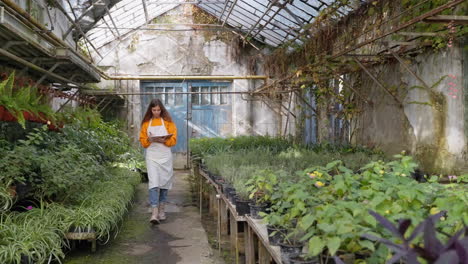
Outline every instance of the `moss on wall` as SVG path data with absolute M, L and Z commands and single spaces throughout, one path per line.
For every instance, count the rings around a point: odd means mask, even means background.
M 140 34 L 136 33 L 132 36 L 130 44 L 127 47 L 127 48 L 131 54 L 132 53 L 135 52 L 137 48 L 137 46 L 139 42 L 139 35 Z
M 447 149 L 445 135 L 447 111 L 447 103 L 445 95 L 442 93 L 431 90 L 428 90 L 431 108 L 434 118 L 433 122 L 434 124 L 434 142 L 430 144 L 419 145 L 416 150 L 415 156 L 423 169 L 429 172 L 448 173 L 452 172 L 451 165 L 446 163 L 453 159 Z
M 194 5 L 192 7 L 192 16 L 194 24 L 205 25 L 221 25 L 221 24 L 218 18 L 208 13 L 202 9 Z M 207 30 L 203 30 L 203 34 L 205 38 L 205 41 L 219 40 L 224 42 L 228 44 L 236 37 L 232 32 L 224 30 L 219 31 L 217 30 Z

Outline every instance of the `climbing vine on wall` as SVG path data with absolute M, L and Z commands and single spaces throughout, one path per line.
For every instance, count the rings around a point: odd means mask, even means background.
M 294 87 L 301 87 L 303 91 L 310 89 L 319 106 L 324 103 L 324 109 L 332 109 L 334 104 L 339 102 L 343 107 L 338 114 L 350 120 L 361 112 L 358 101 L 368 103 L 366 96 L 358 93 L 359 84 L 350 84 L 343 79 L 343 75 L 355 73 L 362 70 L 352 58 L 347 56 L 331 56 L 367 40 L 377 37 L 408 21 L 448 2 L 448 0 L 432 0 L 370 1 L 361 6 L 346 17 L 341 17 L 337 12 L 339 6 L 350 1 L 343 0 L 322 11 L 314 21 L 305 27 L 304 34 L 299 39 L 303 44 L 299 46 L 296 42 L 286 43 L 273 51 L 272 55 L 264 56 L 266 74 L 277 79 L 278 85 L 286 83 Z M 415 37 L 396 34 L 386 37 L 355 50 L 353 54 L 381 54 L 392 41 L 413 41 L 417 48 L 412 53 L 417 54 L 429 48 L 440 49 L 451 45 L 450 39 L 455 42 L 459 36 L 466 35 L 468 27 L 459 25 L 450 27 L 445 24 L 417 23 L 404 30 L 416 33 L 421 32 L 430 32 L 436 34 L 420 34 Z M 362 63 L 375 69 L 377 65 L 389 63 L 389 57 L 384 55 L 358 58 Z M 408 88 L 404 85 L 392 85 L 383 84 L 394 97 L 401 96 L 406 93 Z M 446 10 L 440 14 L 466 14 L 468 10 L 468 2 L 451 9 Z M 427 103 L 434 107 L 438 97 L 435 93 L 431 92 L 432 101 Z M 405 53 L 407 47 L 401 46 L 393 51 Z M 337 92 L 335 84 L 339 79 L 343 88 Z M 272 91 L 278 89 L 272 85 Z
M 441 23 L 418 23 L 413 26 L 410 29 L 415 32 L 432 33 L 440 33 L 435 36 L 428 36 L 421 38 L 421 41 L 431 41 L 433 49 L 439 49 L 447 47 L 449 42 L 449 38 L 453 37 L 458 38 L 468 34 L 468 26 L 464 25 L 451 25 L 455 30 L 451 31 L 447 24 Z M 449 2 L 449 0 L 433 0 L 429 1 L 413 0 L 402 0 L 402 6 L 403 10 L 411 10 L 411 12 L 407 12 L 405 16 L 403 16 L 403 22 L 408 21 L 414 17 L 418 16 Z M 442 11 L 439 15 L 466 15 L 468 12 L 468 3 L 466 1 L 453 8 Z

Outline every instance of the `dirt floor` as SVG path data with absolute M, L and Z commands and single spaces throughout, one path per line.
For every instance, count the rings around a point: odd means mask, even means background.
M 147 196 L 148 198 L 147 184 L 143 183 L 138 186 L 134 204 L 127 215 L 116 238 L 111 239 L 106 245 L 98 245 L 96 253 L 90 253 L 90 244 L 85 242 L 79 245 L 79 249 L 69 253 L 64 262 L 68 264 L 120 264 L 147 264 L 171 264 L 175 263 L 188 264 L 224 264 L 224 262 L 210 246 L 200 218 L 199 211 L 191 202 L 188 182 L 184 179 L 188 176 L 188 171 L 175 171 L 174 189 L 170 190 L 167 209 L 167 220 L 159 225 L 153 225 L 148 222 L 149 218 Z

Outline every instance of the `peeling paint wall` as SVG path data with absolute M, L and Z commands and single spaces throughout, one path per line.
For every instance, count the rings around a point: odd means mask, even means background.
M 463 97 L 463 82 L 462 59 L 462 47 L 458 46 L 440 51 L 428 51 L 405 62 L 410 64 L 411 70 L 419 76 L 429 87 L 428 89 L 398 62 L 390 63 L 371 69 L 378 73 L 379 78 L 389 89 L 398 87 L 398 97 L 403 104 L 403 108 L 399 107 L 398 103 L 382 89 L 375 84 L 365 73 L 359 73 L 362 81 L 361 91 L 366 93 L 375 104 L 365 106 L 359 120 L 357 131 L 356 143 L 372 146 L 377 146 L 392 155 L 406 149 L 414 154 L 425 171 L 437 173 L 460 173 L 466 163 L 467 137 L 464 127 L 464 112 L 466 106 Z M 458 87 L 458 94 L 454 95 L 450 93 L 450 86 Z

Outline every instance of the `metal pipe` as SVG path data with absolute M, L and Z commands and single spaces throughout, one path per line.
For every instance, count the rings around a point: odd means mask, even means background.
M 239 92 L 234 92 L 230 91 L 232 92 L 144 92 L 122 93 L 118 92 L 112 93 L 89 93 L 86 95 L 97 96 L 118 95 L 157 95 L 164 94 L 175 95 L 179 94 L 183 95 L 200 94 L 239 94 L 260 95 L 267 95 L 271 93 L 267 92 L 255 92 L 251 91 Z M 293 91 L 299 90 L 297 89 L 291 89 L 289 90 L 274 92 L 277 94 L 291 93 Z
M 262 75 L 256 75 L 236 76 L 219 76 L 215 75 L 211 76 L 197 76 L 199 75 L 189 76 L 191 75 L 184 76 L 174 75 L 176 76 L 166 75 L 140 75 L 138 76 L 107 76 L 110 78 L 107 80 L 224 80 L 247 79 L 256 79 L 265 80 L 269 77 Z
M 195 30 L 199 31 L 202 30 L 207 30 L 214 31 L 212 30 L 223 31 L 231 31 L 242 32 L 242 29 L 232 28 L 223 28 L 222 25 L 214 24 L 199 24 L 177 23 L 173 24 L 161 23 L 153 23 L 149 24 L 150 27 L 137 26 L 135 27 L 129 27 L 121 26 L 116 28 L 126 30 L 134 30 L 139 29 L 137 30 L 154 31 L 184 31 L 193 30 L 195 26 Z M 293 30 L 297 31 L 301 29 L 300 27 L 285 27 L 275 26 L 275 28 L 263 28 L 263 26 L 258 27 L 252 30 L 276 31 L 286 31 Z M 107 29 L 107 26 L 96 26 L 92 29 Z M 186 28 L 179 28 L 182 26 L 186 26 Z M 172 29 L 173 27 L 177 27 L 177 29 Z

